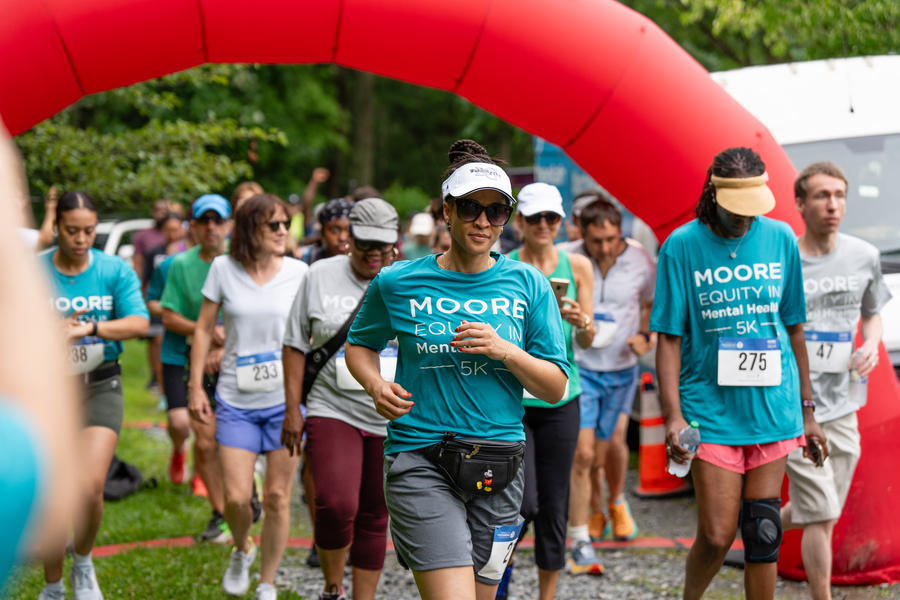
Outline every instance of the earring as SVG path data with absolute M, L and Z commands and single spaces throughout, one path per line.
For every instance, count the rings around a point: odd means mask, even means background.
M 504 227 L 502 226 L 501 225 L 500 230 L 501 235 L 504 230 Z
M 447 220 L 446 222 L 446 226 L 449 228 L 451 225 L 450 220 Z

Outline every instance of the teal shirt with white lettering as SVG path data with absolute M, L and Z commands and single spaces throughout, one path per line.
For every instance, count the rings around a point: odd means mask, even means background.
M 78 320 L 101 322 L 115 320 L 131 316 L 139 316 L 149 320 L 149 315 L 141 291 L 140 281 L 132 268 L 122 258 L 107 255 L 100 250 L 90 249 L 90 263 L 87 270 L 75 276 L 64 275 L 55 268 L 52 261 L 53 253 L 49 253 L 42 258 L 52 281 L 53 295 L 50 299 L 51 306 L 63 317 L 67 317 L 76 311 L 87 310 Z M 105 340 L 104 345 L 104 361 L 115 361 L 123 350 L 122 342 Z
M 461 273 L 440 269 L 433 255 L 413 261 L 403 261 L 382 270 L 370 285 L 364 302 L 349 333 L 348 342 L 381 352 L 395 336 L 400 344 L 396 380 L 413 396 L 409 399 L 416 404 L 408 414 L 389 422 L 385 452 L 390 454 L 423 448 L 440 442 L 446 432 L 453 432 L 462 437 L 509 441 L 524 441 L 522 396 L 524 388 L 502 362 L 480 354 L 464 354 L 449 345 L 462 321 L 486 323 L 494 328 L 503 340 L 508 340 L 534 357 L 552 362 L 568 376 L 569 370 L 559 310 L 547 278 L 532 266 L 492 253 L 497 263 L 481 273 Z
M 694 220 L 675 230 L 661 247 L 658 261 L 656 295 L 651 316 L 650 330 L 681 337 L 680 401 L 684 419 L 699 421 L 702 442 L 736 446 L 792 439 L 804 433 L 797 366 L 785 327 L 805 322 L 806 314 L 801 263 L 795 235 L 787 224 L 759 216 L 742 241 L 722 238 L 712 233 L 706 225 Z M 781 384 L 776 386 L 741 386 L 719 385 L 719 338 L 739 338 L 731 347 L 747 349 L 762 342 L 744 343 L 747 338 L 777 339 L 781 354 Z M 743 376 L 751 366 L 759 370 L 758 355 L 749 353 L 735 364 L 743 366 Z M 768 353 L 767 367 L 772 359 Z

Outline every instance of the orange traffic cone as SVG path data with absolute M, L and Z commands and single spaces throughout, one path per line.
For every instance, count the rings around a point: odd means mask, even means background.
M 652 373 L 644 373 L 641 382 L 640 405 L 640 437 L 639 468 L 640 482 L 634 493 L 640 497 L 666 497 L 682 494 L 691 490 L 690 484 L 666 471 L 667 461 L 665 446 L 665 424 L 658 392 L 653 382 Z

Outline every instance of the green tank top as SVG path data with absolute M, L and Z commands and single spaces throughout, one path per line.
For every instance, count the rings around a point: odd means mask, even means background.
M 554 405 L 537 399 L 529 398 L 523 398 L 523 405 L 528 407 L 555 408 L 566 404 L 581 393 L 579 369 L 575 362 L 573 342 L 574 344 L 573 325 L 562 319 L 563 333 L 566 344 L 566 353 L 571 372 L 569 379 L 569 393 L 566 399 Z M 568 253 L 563 250 L 558 250 L 558 263 L 556 269 L 548 278 L 557 278 L 566 279 L 570 281 L 566 296 L 573 299 L 577 299 L 577 288 L 571 268 Z M 518 248 L 507 254 L 512 260 L 521 261 Z

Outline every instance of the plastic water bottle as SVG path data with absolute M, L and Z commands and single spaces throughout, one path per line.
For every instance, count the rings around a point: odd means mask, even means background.
M 861 377 L 857 368 L 861 358 L 862 353 L 862 349 L 858 349 L 854 354 L 851 361 L 850 379 L 849 388 L 849 399 L 850 403 L 860 408 L 866 405 L 867 401 L 867 377 Z
M 682 429 L 679 435 L 679 441 L 680 445 L 691 453 L 691 457 L 684 465 L 677 463 L 670 459 L 669 461 L 668 472 L 673 475 L 679 477 L 685 477 L 689 472 L 692 460 L 700 443 L 700 436 L 699 425 L 696 421 L 692 421 L 689 426 Z

